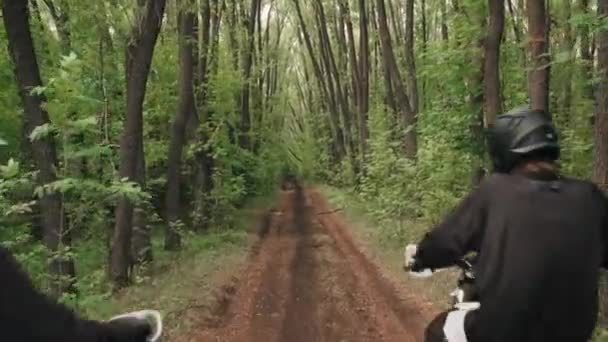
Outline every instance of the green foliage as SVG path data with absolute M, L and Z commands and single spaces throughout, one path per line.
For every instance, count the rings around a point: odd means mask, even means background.
M 69 11 L 70 46 L 67 50 L 46 5 L 39 1 L 39 12 L 31 11 L 31 26 L 44 85 L 30 90 L 46 98 L 43 108 L 49 113 L 50 122 L 35 128 L 28 137 L 23 135 L 21 105 L 9 54 L 0 54 L 0 165 L 0 209 L 4 219 L 0 221 L 0 242 L 12 250 L 40 288 L 46 290 L 48 283 L 46 266 L 48 257 L 73 258 L 76 262 L 78 295 L 67 295 L 61 300 L 88 314 L 110 298 L 110 288 L 106 278 L 107 257 L 115 204 L 123 196 L 147 212 L 147 224 L 156 231 L 161 222 L 166 185 L 167 159 L 171 128 L 177 109 L 179 57 L 176 14 L 168 14 L 156 47 L 144 102 L 143 125 L 146 183 L 144 187 L 118 176 L 118 148 L 126 113 L 125 44 L 131 39 L 135 4 L 102 1 L 89 4 L 73 0 L 66 0 L 59 9 Z M 292 169 L 283 136 L 276 134 L 283 126 L 282 114 L 288 106 L 280 88 L 267 102 L 268 108 L 259 108 L 256 96 L 263 96 L 254 88 L 251 102 L 252 130 L 247 134 L 254 148 L 246 149 L 240 147 L 242 71 L 234 67 L 228 26 L 222 23 L 217 54 L 211 58 L 218 65 L 210 65 L 206 99 L 201 99 L 197 83 L 196 103 L 199 121 L 188 122 L 182 172 L 185 208 L 192 208 L 196 190 L 190 184 L 195 178 L 197 155 L 203 149 L 211 152 L 213 159 L 213 186 L 211 192 L 204 194 L 205 212 L 193 212 L 179 221 L 177 229 L 187 243 L 197 241 L 193 248 L 212 249 L 221 244 L 238 241 L 229 230 L 240 225 L 238 212 L 252 198 L 272 193 L 283 170 Z M 50 253 L 32 235 L 34 220 L 39 215 L 38 200 L 47 194 L 61 194 L 68 225 L 65 229 L 72 237 L 72 246 L 62 246 L 54 253 Z M 58 158 L 55 181 L 42 185 L 37 182 L 37 171 L 28 150 L 30 142 L 50 139 L 54 141 Z M 217 233 L 208 237 L 194 235 L 191 217 L 208 216 L 209 230 Z M 284 49 L 268 52 L 270 57 L 261 64 L 256 60 L 253 75 L 261 74 L 264 66 L 282 63 Z M 162 236 L 155 236 L 153 249 L 156 260 L 163 260 Z M 156 265 L 141 265 L 135 277 L 136 282 L 150 281 L 144 271 Z M 246 46 L 242 28 L 235 27 L 238 46 Z M 6 42 L 6 30 L 0 26 L 0 41 Z
M 413 193 L 413 182 L 409 181 L 415 177 L 415 172 L 399 151 L 400 145 L 391 139 L 393 133 L 391 119 L 383 108 L 378 108 L 370 114 L 370 141 L 369 146 L 370 152 L 366 161 L 366 173 L 361 183 L 361 193 L 363 198 L 374 204 L 374 216 L 378 219 L 384 219 L 390 217 L 401 217 L 412 212 L 412 202 L 404 200 L 404 195 Z

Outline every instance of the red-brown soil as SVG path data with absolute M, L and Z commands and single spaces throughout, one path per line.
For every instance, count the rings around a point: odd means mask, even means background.
M 242 342 L 302 342 L 325 341 L 337 342 L 374 341 L 421 341 L 424 327 L 430 320 L 429 313 L 386 278 L 381 271 L 362 251 L 339 216 L 330 207 L 325 199 L 314 189 L 297 189 L 282 192 L 278 206 L 263 219 L 259 231 L 260 239 L 252 251 L 250 260 L 234 284 L 224 287 L 213 310 L 202 322 L 200 327 L 183 340 L 204 342 L 219 341 Z

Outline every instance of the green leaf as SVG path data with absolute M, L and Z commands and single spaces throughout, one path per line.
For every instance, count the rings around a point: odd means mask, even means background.
M 31 89 L 30 94 L 34 96 L 38 96 L 42 95 L 46 92 L 47 88 L 46 86 L 36 86 Z
M 112 154 L 112 151 L 110 147 L 106 145 L 96 145 L 91 147 L 81 148 L 76 151 L 65 151 L 66 158 L 70 159 L 83 158 L 98 158 L 104 156 L 108 156 Z
M 68 127 L 69 127 L 73 130 L 79 133 L 83 133 L 89 130 L 95 129 L 97 125 L 97 120 L 94 116 L 90 116 L 88 117 L 68 122 Z
M 69 55 L 63 55 L 60 63 L 62 68 L 66 68 L 75 63 L 76 61 L 77 63 L 77 56 L 72 50 Z
M 34 129 L 29 136 L 30 141 L 35 141 L 43 139 L 48 137 L 56 133 L 56 129 L 50 124 L 49 123 L 45 123 L 45 124 L 35 127 Z
M 11 158 L 6 165 L 4 165 L 0 166 L 0 172 L 3 178 L 9 179 L 15 177 L 19 174 L 20 168 L 19 162 L 17 162 L 13 159 Z

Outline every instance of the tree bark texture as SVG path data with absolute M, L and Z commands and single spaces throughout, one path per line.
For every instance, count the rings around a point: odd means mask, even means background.
M 315 75 L 320 88 L 322 96 L 329 108 L 329 116 L 332 133 L 334 140 L 332 145 L 334 146 L 336 156 L 334 157 L 339 161 L 344 157 L 346 151 L 343 132 L 340 125 L 339 114 L 335 105 L 335 99 L 330 92 L 330 86 L 327 82 L 322 71 L 320 63 L 316 57 L 309 31 L 302 13 L 299 0 L 293 0 L 300 25 L 300 29 L 313 69 Z
M 593 56 L 593 51 L 591 41 L 591 36 L 587 25 L 582 25 L 579 31 L 580 33 L 580 56 L 583 63 L 583 70 L 588 80 L 584 86 L 584 93 L 589 99 L 593 99 L 594 97 L 593 85 L 591 81 L 593 77 L 593 63 L 594 65 Z M 590 12 L 589 5 L 589 0 L 579 0 L 579 9 L 582 14 L 587 14 Z
M 603 29 L 597 33 L 598 56 L 597 61 L 597 76 L 598 80 L 597 87 L 597 104 L 595 117 L 594 134 L 594 152 L 592 180 L 606 190 L 608 185 L 608 30 Z M 598 17 L 605 18 L 608 14 L 608 0 L 598 0 Z
M 545 0 L 537 0 L 535 1 L 527 1 L 527 9 L 529 28 L 529 52 L 531 60 L 530 67 L 531 69 L 528 76 L 528 87 L 531 109 L 544 111 L 548 113 L 549 107 L 549 84 L 550 58 L 548 54 L 549 40 L 548 30 L 549 32 L 546 10 L 546 4 Z
M 160 30 L 166 2 L 165 0 L 146 0 L 143 9 L 143 14 L 133 30 L 133 35 L 127 47 L 126 65 L 127 113 L 122 136 L 120 142 L 120 161 L 119 174 L 121 178 L 136 182 L 137 176 L 137 164 L 140 144 L 142 140 L 143 122 L 143 103 L 145 95 L 148 76 L 150 70 L 154 49 Z M 117 288 L 125 286 L 130 281 L 129 268 L 132 263 L 131 248 L 133 209 L 133 204 L 124 196 L 119 201 L 115 214 L 116 218 L 114 233 L 112 239 L 110 261 L 110 276 Z
M 500 0 L 488 0 L 488 6 L 490 14 L 488 30 L 485 42 L 484 75 L 485 113 L 485 126 L 493 125 L 497 115 L 502 111 L 502 103 L 500 89 L 500 46 L 503 34 L 504 26 L 504 16 L 505 14 L 504 1 Z
M 406 76 L 408 93 L 412 110 L 415 116 L 419 111 L 418 88 L 414 48 L 414 0 L 406 0 L 406 16 L 405 39 L 405 56 L 407 72 Z
M 133 221 L 132 252 L 134 263 L 139 264 L 153 261 L 151 234 L 151 227 L 148 226 L 147 221 L 147 214 L 149 207 L 147 203 L 143 203 L 134 208 Z M 143 190 L 146 187 L 145 160 L 143 143 L 140 144 L 137 165 L 137 182 Z
M 343 90 L 342 81 L 340 75 L 340 71 L 337 65 L 328 32 L 328 27 L 324 9 L 321 1 L 317 0 L 316 5 L 318 21 L 318 26 L 321 45 L 321 49 L 326 66 L 328 82 L 331 86 L 335 95 L 336 106 L 340 111 L 342 119 L 344 136 L 344 142 L 348 156 L 353 167 L 356 168 L 354 156 L 354 147 L 352 138 L 351 115 Z
M 368 149 L 369 129 L 368 122 L 369 100 L 369 77 L 370 73 L 369 58 L 370 53 L 369 46 L 368 23 L 367 8 L 365 0 L 359 0 L 359 38 L 359 66 L 358 71 L 359 85 L 358 90 L 359 104 L 358 108 L 359 112 L 359 136 L 362 154 L 365 155 Z
M 249 149 L 251 148 L 251 142 L 250 131 L 251 127 L 250 98 L 251 76 L 252 63 L 255 46 L 255 26 L 258 10 L 258 6 L 261 6 L 261 0 L 251 0 L 251 7 L 248 19 L 244 22 L 247 32 L 247 45 L 243 52 L 243 83 L 241 91 L 241 122 L 239 143 L 242 148 Z
M 404 149 L 406 158 L 415 160 L 417 152 L 416 119 L 415 113 L 412 110 L 406 88 L 401 78 L 398 67 L 396 62 L 391 40 L 391 36 L 388 28 L 384 0 L 376 0 L 377 10 L 378 25 L 383 61 L 395 87 L 395 96 L 397 100 L 400 113 L 404 128 Z
M 179 90 L 178 107 L 172 128 L 168 159 L 167 188 L 166 202 L 167 214 L 167 222 L 165 234 L 165 250 L 179 250 L 181 243 L 179 234 L 174 228 L 178 222 L 185 222 L 181 216 L 182 208 L 181 170 L 183 149 L 186 143 L 186 126 L 191 117 L 195 116 L 194 89 L 194 67 L 193 44 L 195 40 L 195 13 L 187 8 L 193 5 L 192 0 L 187 0 L 179 14 L 179 65 L 178 84 Z

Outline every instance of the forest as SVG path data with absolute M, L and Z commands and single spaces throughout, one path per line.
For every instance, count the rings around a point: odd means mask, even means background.
M 608 0 L 101 0 L 1 0 L 0 63 L 0 242 L 14 252 L 40 288 L 76 307 L 94 306 L 93 296 L 115 292 L 130 286 L 161 253 L 177 253 L 195 238 L 203 239 L 212 232 L 234 229 L 236 214 L 256 197 L 272 195 L 286 174 L 294 174 L 310 183 L 326 184 L 351 192 L 363 201 L 374 220 L 416 221 L 427 227 L 439 220 L 489 170 L 484 131 L 498 115 L 522 104 L 550 112 L 559 130 L 563 150 L 561 165 L 565 174 L 608 184 Z M 381 233 L 398 242 L 423 232 L 405 224 L 387 225 Z

